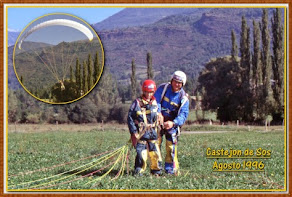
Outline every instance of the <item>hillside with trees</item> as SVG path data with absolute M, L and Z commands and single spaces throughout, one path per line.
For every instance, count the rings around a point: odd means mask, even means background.
M 280 9 L 275 10 L 270 22 L 267 9 L 263 9 L 262 18 L 260 21 L 253 20 L 253 31 L 247 23 L 246 18 L 242 15 L 242 21 L 239 46 L 237 43 L 234 31 L 231 32 L 232 44 L 231 55 L 224 57 L 218 57 L 208 62 L 200 74 L 198 81 L 200 84 L 198 90 L 202 94 L 203 100 L 203 106 L 205 110 L 212 110 L 217 112 L 218 119 L 222 122 L 234 121 L 239 120 L 245 122 L 254 122 L 263 123 L 266 119 L 271 119 L 276 123 L 281 124 L 284 118 L 284 42 L 283 33 L 282 14 Z M 270 29 L 270 23 L 272 28 Z
M 200 16 L 193 13 L 187 13 L 168 16 L 152 24 L 136 27 L 102 31 L 98 32 L 105 50 L 105 71 L 96 87 L 84 98 L 79 101 L 69 105 L 53 106 L 38 102 L 21 90 L 9 91 L 9 122 L 31 122 L 35 117 L 39 117 L 36 122 L 57 121 L 61 123 L 81 123 L 112 120 L 124 122 L 128 107 L 127 101 L 131 100 L 133 95 L 139 95 L 141 80 L 151 75 L 157 83 L 168 81 L 171 73 L 179 68 L 187 73 L 188 79 L 185 88 L 190 95 L 201 94 L 203 99 L 203 110 L 212 110 L 217 112 L 218 119 L 224 122 L 239 120 L 246 122 L 257 122 L 261 123 L 271 115 L 275 121 L 282 121 L 284 113 L 284 77 L 283 36 L 283 14 L 281 10 L 271 9 L 266 10 L 250 8 L 220 8 L 208 10 Z M 51 113 L 32 112 L 35 105 Z M 147 71 L 150 66 L 153 72 Z

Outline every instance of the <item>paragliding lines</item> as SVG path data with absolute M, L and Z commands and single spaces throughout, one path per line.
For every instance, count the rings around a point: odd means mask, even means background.
M 88 157 L 73 161 L 62 164 L 51 166 L 53 167 L 38 169 L 39 170 L 30 171 L 9 176 L 7 180 L 11 183 L 19 179 L 19 176 L 23 176 L 23 180 L 29 180 L 25 175 L 33 174 L 33 173 L 46 171 L 56 169 L 57 167 L 64 166 L 71 164 L 77 164 L 77 162 L 87 160 L 85 159 L 94 158 L 93 161 L 83 164 L 70 170 L 65 171 L 54 175 L 42 178 L 35 180 L 28 181 L 7 186 L 9 190 L 17 190 L 15 191 L 24 190 L 41 190 L 49 188 L 55 188 L 61 185 L 64 185 L 87 177 L 91 177 L 98 176 L 98 177 L 80 186 L 86 188 L 90 187 L 94 187 L 98 182 L 112 172 L 112 170 L 116 168 L 120 165 L 118 172 L 112 180 L 114 180 L 123 175 L 128 157 L 129 148 L 127 144 L 121 147 L 112 151 L 109 151 Z M 96 174 L 101 172 L 103 172 L 100 176 Z M 95 184 L 91 186 L 91 184 Z
M 31 65 L 35 64 L 39 66 L 39 70 L 33 72 L 35 76 L 33 77 L 34 81 L 25 85 L 31 85 L 31 88 L 27 88 L 32 92 L 37 90 L 36 86 L 41 84 L 50 91 L 51 85 L 47 83 L 48 84 L 43 84 L 43 82 L 47 82 L 41 78 L 46 74 L 40 66 L 43 64 L 57 81 L 56 83 L 61 83 L 61 90 L 65 89 L 64 83 L 66 79 L 67 80 L 71 65 L 78 56 L 78 54 L 85 60 L 86 58 L 84 52 L 92 42 L 90 42 L 94 39 L 94 35 L 91 29 L 81 22 L 78 22 L 74 20 L 65 19 L 61 18 L 62 19 L 53 19 L 47 20 L 38 24 L 33 24 L 32 22 L 31 28 L 27 28 L 24 32 L 20 37 L 17 45 L 18 47 L 18 52 L 15 54 L 21 54 L 22 51 L 27 55 L 29 59 L 35 55 L 31 55 L 36 53 L 37 59 L 33 62 L 32 60 Z M 75 37 L 67 36 L 67 34 L 59 35 L 61 34 L 56 34 L 54 38 L 58 37 L 59 39 L 64 40 L 69 39 L 70 41 L 68 43 L 64 41 L 57 44 L 52 44 L 53 40 L 50 41 L 50 37 L 44 31 L 47 27 L 52 26 L 62 26 L 71 28 L 69 34 L 73 28 L 83 34 L 71 34 L 76 36 Z M 17 68 L 21 73 L 25 69 L 18 67 L 26 64 L 22 62 L 27 62 L 27 58 L 19 56 L 19 64 Z M 26 50 L 22 50 L 23 45 L 31 49 Z M 52 83 L 52 80 L 47 78 L 49 83 Z M 28 40 L 36 39 L 35 42 Z M 28 78 L 32 75 L 24 77 Z M 39 79 L 36 79 L 38 75 Z M 44 99 L 50 99 L 49 97 Z M 59 29 L 63 31 L 64 29 Z M 88 50 L 88 55 L 90 52 Z M 38 40 L 42 39 L 42 41 Z M 39 30 L 44 29 L 41 31 Z

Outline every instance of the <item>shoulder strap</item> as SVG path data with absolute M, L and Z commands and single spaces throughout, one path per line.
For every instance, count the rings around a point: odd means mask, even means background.
M 141 98 L 137 98 L 137 102 L 141 110 L 142 115 L 144 123 L 145 123 L 146 126 L 147 124 L 146 109 L 143 102 Z
M 179 106 L 178 115 L 180 113 L 181 109 L 181 108 L 188 100 L 188 94 L 183 90 L 181 90 L 180 94 L 180 98 L 181 102 L 182 100 L 184 101 L 180 103 L 180 108 Z
M 160 102 L 161 103 L 163 98 L 165 95 L 167 89 L 170 84 L 169 82 L 167 83 L 166 83 L 163 90 L 161 95 Z

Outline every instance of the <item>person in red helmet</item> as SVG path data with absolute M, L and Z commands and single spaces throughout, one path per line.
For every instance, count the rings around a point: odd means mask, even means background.
M 135 169 L 134 174 L 141 176 L 146 169 L 147 165 L 147 159 L 149 153 L 150 161 L 150 165 L 151 173 L 155 175 L 161 175 L 162 163 L 161 155 L 160 150 L 158 144 L 158 119 L 157 121 L 158 106 L 155 97 L 153 96 L 156 89 L 156 85 L 154 81 L 148 79 L 143 82 L 142 87 L 142 95 L 133 101 L 128 113 L 128 118 L 127 120 L 133 146 L 135 147 L 137 154 L 135 160 Z

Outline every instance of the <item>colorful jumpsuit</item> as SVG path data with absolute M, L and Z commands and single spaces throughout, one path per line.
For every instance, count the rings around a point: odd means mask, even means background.
M 128 125 L 131 135 L 136 134 L 134 133 L 140 132 L 141 137 L 138 141 L 136 147 L 136 153 L 137 153 L 135 161 L 135 174 L 141 174 L 146 170 L 148 153 L 147 148 L 148 146 L 150 160 L 151 166 L 150 164 L 151 174 L 161 174 L 161 168 L 162 162 L 160 150 L 158 144 L 157 121 L 157 114 L 158 106 L 156 101 L 154 97 L 152 101 L 148 102 L 140 98 L 136 99 L 132 104 L 129 111 L 128 116 Z M 142 122 L 147 127 L 146 131 L 139 131 L 139 126 Z M 143 136 L 143 132 L 145 132 Z
M 164 122 L 169 121 L 169 120 L 174 122 L 173 128 L 166 130 L 165 129 L 161 131 L 161 136 L 159 139 L 159 145 L 161 147 L 162 137 L 165 133 L 166 143 L 166 150 L 165 165 L 165 169 L 166 173 L 173 174 L 178 173 L 179 165 L 177 155 L 177 145 L 178 137 L 180 133 L 180 128 L 185 122 L 188 116 L 189 112 L 189 101 L 187 96 L 183 88 L 177 92 L 172 92 L 172 88 L 170 83 L 164 83 L 159 86 L 155 92 L 154 96 L 157 100 L 160 109 L 161 106 L 161 112 L 164 118 Z

